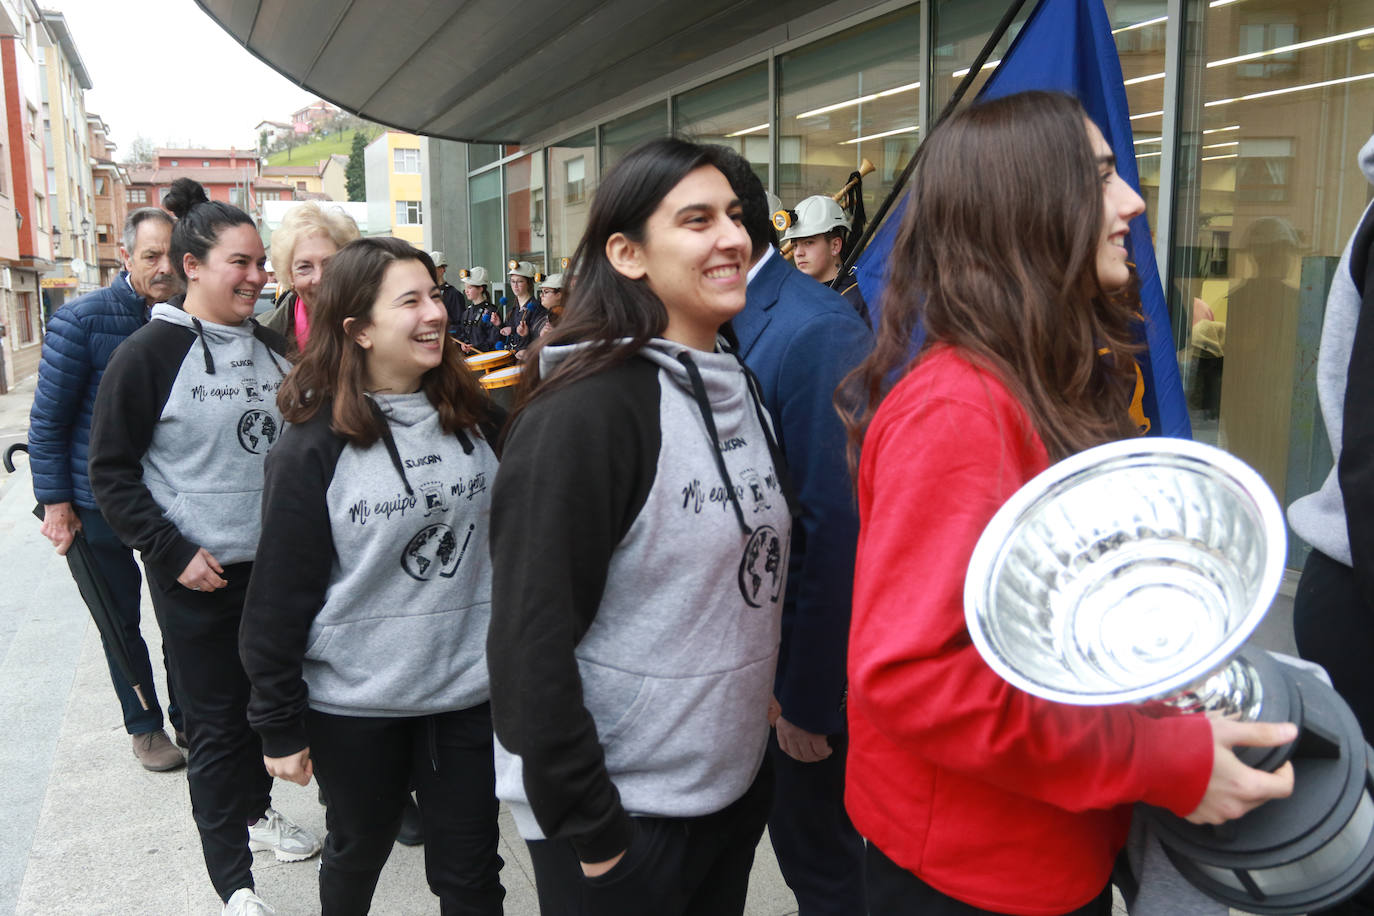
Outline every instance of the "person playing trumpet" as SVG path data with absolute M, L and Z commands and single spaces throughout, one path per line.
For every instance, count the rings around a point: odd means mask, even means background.
M 815 195 L 802 200 L 794 211 L 782 211 L 774 216 L 775 227 L 781 221 L 785 226 L 783 240 L 792 242 L 792 253 L 796 267 L 818 281 L 841 293 L 865 322 L 871 326 L 869 312 L 852 270 L 842 275 L 840 271 L 850 235 L 851 221 L 839 204 L 829 196 Z

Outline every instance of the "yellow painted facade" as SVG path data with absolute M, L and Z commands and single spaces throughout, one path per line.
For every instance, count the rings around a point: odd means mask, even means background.
M 398 225 L 397 220 L 397 203 L 402 201 L 419 203 L 423 200 L 419 158 L 421 138 L 417 135 L 395 131 L 387 131 L 387 152 L 388 184 L 390 191 L 389 210 L 393 235 L 417 246 L 423 246 L 423 211 L 419 225 Z M 398 172 L 396 150 L 415 150 L 415 172 Z

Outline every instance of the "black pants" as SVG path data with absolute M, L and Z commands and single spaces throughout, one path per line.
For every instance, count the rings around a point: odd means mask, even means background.
M 185 718 L 185 729 L 190 747 L 187 772 L 194 819 L 199 831 L 206 868 L 217 893 L 226 901 L 238 888 L 253 887 L 247 825 L 261 816 L 270 803 L 271 778 L 263 767 L 261 742 L 246 720 L 249 684 L 238 653 L 238 631 L 252 563 L 225 566 L 226 587 L 212 592 L 191 591 L 151 564 L 147 567 L 154 607 L 166 646 L 176 693 Z
M 869 843 L 865 863 L 865 876 L 869 905 L 868 916 L 999 916 L 992 911 L 981 909 L 959 901 L 938 891 L 910 872 L 893 862 L 874 845 Z M 1109 883 L 1098 897 L 1089 903 L 1063 916 L 1112 916 L 1112 895 Z
M 115 613 L 129 650 L 129 660 L 149 708 L 145 710 L 110 652 L 108 645 L 104 646 L 113 687 L 120 702 L 126 731 L 132 736 L 162 730 L 164 726 L 163 712 L 158 701 L 148 649 L 140 631 L 142 578 L 132 550 L 121 542 L 98 510 L 77 507 L 77 511 L 96 568 L 107 582 Z M 184 725 L 170 680 L 170 668 L 164 642 L 163 663 L 169 675 L 167 715 L 175 729 L 182 730 Z
M 1334 687 L 1354 712 L 1368 741 L 1374 741 L 1374 666 L 1369 662 L 1374 653 L 1374 610 L 1365 599 L 1350 567 L 1314 549 L 1307 559 L 1294 599 L 1294 628 L 1296 643 L 1301 657 L 1322 665 L 1330 676 Z M 1354 899 L 1318 912 L 1346 916 L 1374 913 L 1374 887 L 1367 885 Z
M 446 916 L 500 916 L 505 892 L 499 880 L 498 830 L 490 704 L 463 710 L 411 718 L 344 717 L 310 710 L 307 725 L 314 771 L 328 798 L 326 817 L 328 831 L 323 850 L 319 884 L 323 916 L 349 916 L 368 913 L 379 875 L 390 853 L 399 828 L 404 800 L 413 784 L 424 828 L 426 877 Z
M 593 878 L 585 877 L 571 843 L 565 840 L 544 840 L 527 842 L 534 868 L 541 916 L 739 916 L 743 913 L 754 855 L 765 825 L 772 796 L 772 772 L 765 758 L 763 769 L 745 795 L 719 812 L 695 818 L 633 817 L 634 832 L 624 857 L 606 874 Z
M 769 752 L 775 775 L 775 792 L 768 824 L 769 834 L 782 874 L 797 899 L 800 916 L 851 916 L 866 913 L 863 877 L 864 842 L 852 824 L 843 805 L 847 735 L 830 735 L 831 757 L 812 763 L 801 763 L 782 752 L 774 734 L 770 737 Z

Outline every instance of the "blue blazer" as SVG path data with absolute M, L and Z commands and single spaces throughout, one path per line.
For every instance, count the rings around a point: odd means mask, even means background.
M 732 322 L 743 360 L 760 380 L 765 404 L 773 417 L 802 511 L 799 525 L 794 525 L 775 694 L 788 721 L 812 733 L 833 734 L 845 731 L 846 660 L 858 522 L 854 491 L 847 464 L 845 431 L 831 400 L 839 383 L 871 350 L 874 336 L 843 296 L 796 269 L 774 251 L 748 286 L 746 307 Z
M 87 464 L 92 410 L 100 380 L 115 348 L 147 322 L 148 306 L 129 284 L 127 272 L 122 272 L 110 287 L 99 289 L 63 305 L 48 320 L 27 436 L 35 497 L 42 505 L 69 502 L 88 509 L 97 508 L 89 483 Z

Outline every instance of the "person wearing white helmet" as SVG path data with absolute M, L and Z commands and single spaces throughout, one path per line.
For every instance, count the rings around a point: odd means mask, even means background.
M 448 334 L 458 336 L 463 313 L 465 309 L 463 296 L 454 286 L 447 282 L 445 277 L 447 266 L 446 257 L 442 251 L 435 250 L 428 253 L 436 268 L 441 298 L 448 316 Z
M 513 259 L 507 262 L 509 299 L 503 298 L 504 316 L 499 330 L 504 348 L 517 352 L 525 347 L 525 340 L 519 329 L 519 325 L 528 319 L 538 303 L 534 293 L 534 287 L 537 270 L 532 262 Z
M 460 321 L 458 339 L 464 354 L 494 349 L 498 338 L 496 329 L 499 322 L 489 298 L 488 273 L 484 267 L 477 266 L 460 270 L 460 276 L 464 285 L 464 294 L 468 302 Z
M 794 262 L 798 269 L 842 294 L 865 321 L 871 325 L 868 309 L 852 272 L 841 276 L 840 272 L 852 222 L 833 198 L 822 195 L 815 195 L 802 200 L 793 211 L 780 211 L 774 215 L 774 226 L 784 229 L 783 240 L 792 242 Z

